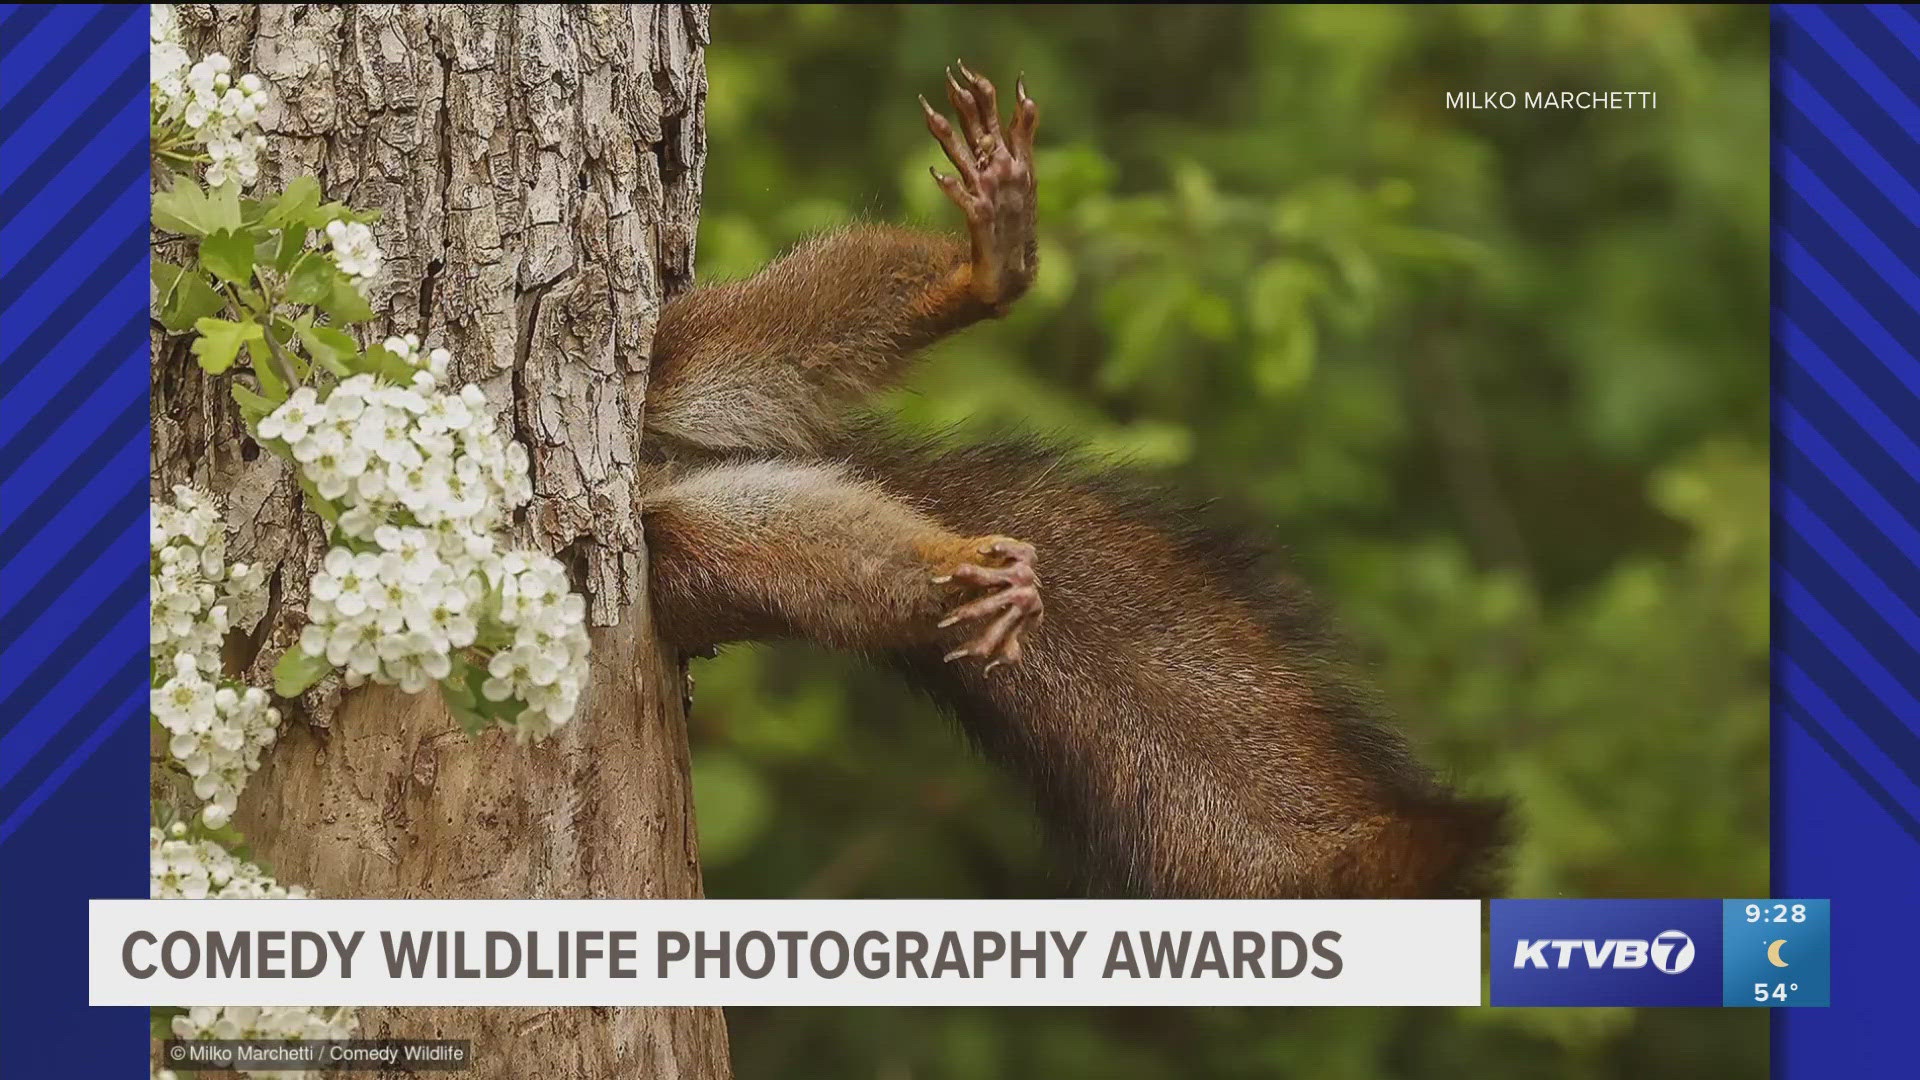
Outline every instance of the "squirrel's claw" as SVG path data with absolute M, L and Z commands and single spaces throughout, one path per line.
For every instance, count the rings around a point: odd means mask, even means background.
M 1023 75 L 1016 80 L 1016 101 L 1014 117 L 1010 130 L 1013 151 L 1019 157 L 1030 160 L 1038 117 L 1037 104 L 1027 95 Z
M 1012 119 L 1003 130 L 995 87 L 989 80 L 957 62 L 958 76 L 950 67 L 945 74 L 947 97 L 958 120 L 957 126 L 920 97 L 926 124 L 959 174 L 951 177 L 932 169 L 933 178 L 945 195 L 965 214 L 972 250 L 969 286 L 976 298 L 998 312 L 1029 288 L 1036 271 L 1035 192 L 1033 141 L 1038 109 L 1027 94 L 1023 78 L 1017 82 Z
M 969 656 L 987 660 L 986 672 L 1005 663 L 1019 663 L 1023 654 L 1020 636 L 1025 629 L 1039 623 L 1045 611 L 1034 566 L 1035 551 L 1031 544 L 1003 537 L 990 538 L 976 549 L 981 556 L 998 558 L 1003 563 L 994 567 L 964 562 L 935 581 L 946 580 L 991 590 L 985 594 L 954 608 L 938 625 L 941 629 L 966 621 L 991 617 L 991 621 L 979 633 L 943 656 L 948 663 Z
M 927 126 L 959 173 L 960 188 L 963 192 L 977 186 L 979 182 L 973 155 L 952 124 L 921 96 L 919 100 L 924 112 Z

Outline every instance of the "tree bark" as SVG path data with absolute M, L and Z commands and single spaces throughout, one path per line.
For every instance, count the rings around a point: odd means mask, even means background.
M 532 456 L 535 497 L 513 540 L 560 555 L 587 594 L 594 630 L 591 685 L 578 718 L 546 743 L 521 747 L 499 733 L 469 739 L 434 697 L 372 686 L 345 693 L 331 680 L 306 694 L 242 799 L 236 822 L 277 877 L 330 897 L 699 897 L 701 890 L 678 667 L 652 633 L 633 473 L 653 330 L 664 296 L 690 281 L 704 154 L 706 7 L 442 5 L 184 5 L 180 11 L 196 46 L 222 51 L 267 81 L 275 103 L 262 120 L 270 143 L 260 188 L 271 191 L 303 172 L 318 175 L 329 198 L 384 214 L 375 229 L 387 262 L 370 298 L 382 319 L 362 328 L 368 340 L 410 332 L 453 351 L 455 381 L 477 383 Z M 249 670 L 259 686 L 303 624 L 308 580 L 325 541 L 286 467 L 251 444 L 224 387 L 197 371 L 180 342 L 155 340 L 153 473 L 157 492 L 187 481 L 217 493 L 236 532 L 232 557 L 274 565 L 272 606 L 250 642 Z M 478 1077 L 727 1077 L 726 1035 L 719 1009 L 381 1009 L 362 1011 L 362 1035 L 473 1039 Z

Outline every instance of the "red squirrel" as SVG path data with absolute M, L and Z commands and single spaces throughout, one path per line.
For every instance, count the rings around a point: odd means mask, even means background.
M 1415 760 L 1401 735 L 1375 718 L 1365 696 L 1342 678 L 1304 597 L 1263 550 L 1210 525 L 1204 507 L 1037 439 L 968 446 L 894 435 L 847 414 L 858 399 L 899 382 L 916 352 L 944 336 L 1005 312 L 1033 282 L 1037 261 L 1033 149 L 1038 110 L 1021 82 L 1004 128 L 994 85 L 962 66 L 946 82 L 957 125 L 920 99 L 927 126 L 956 171 L 933 179 L 966 216 L 966 240 L 883 226 L 858 226 L 807 242 L 746 280 L 691 290 L 666 304 L 654 342 L 645 426 L 657 476 L 642 496 L 651 599 L 662 637 L 690 652 L 741 640 L 803 638 L 891 663 L 954 713 L 978 747 L 1029 785 L 1046 824 L 1097 894 L 1192 898 L 1474 897 L 1495 891 L 1508 827 L 1502 801 L 1458 796 Z

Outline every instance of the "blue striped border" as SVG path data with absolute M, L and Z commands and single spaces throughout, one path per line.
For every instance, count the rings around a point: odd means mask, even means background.
M 1920 966 L 1920 711 L 1920 18 L 1911 8 L 1781 6 L 1773 15 L 1773 259 L 1772 274 L 1774 521 L 1773 895 L 1832 898 L 1832 1007 L 1779 1011 L 1773 1016 L 1774 1075 L 1785 1078 L 1905 1075 L 1912 1067 L 1912 990 Z
M 150 432 L 147 328 L 148 90 L 139 77 L 148 66 L 147 9 L 142 5 L 0 5 L 0 578 L 0 852 L 7 882 L 0 932 L 0 1038 L 8 1075 L 141 1076 L 148 1035 L 144 1009 L 87 1010 L 86 900 L 146 895 L 147 725 L 138 721 L 147 685 L 145 547 Z

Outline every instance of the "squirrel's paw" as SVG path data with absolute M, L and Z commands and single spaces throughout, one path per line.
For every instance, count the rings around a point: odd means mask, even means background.
M 976 541 L 974 550 L 981 558 L 995 560 L 996 566 L 964 561 L 945 574 L 935 576 L 934 581 L 940 584 L 952 582 L 989 589 L 986 594 L 954 608 L 938 625 L 942 628 L 982 618 L 991 620 L 973 637 L 944 656 L 948 663 L 969 656 L 986 660 L 987 672 L 1004 663 L 1018 663 L 1022 657 L 1021 635 L 1023 631 L 1038 624 L 1043 618 L 1044 604 L 1039 591 L 1039 579 L 1035 571 L 1035 549 L 1031 544 L 997 535 Z
M 948 98 L 960 121 L 959 130 L 921 97 L 927 125 L 959 173 L 951 177 L 934 170 L 933 177 L 942 190 L 966 215 L 972 247 L 971 290 L 980 301 L 998 309 L 1012 302 L 1032 283 L 1037 261 L 1033 148 L 1038 108 L 1026 92 L 1023 79 L 1017 81 L 1012 122 L 1003 133 L 994 85 L 959 62 L 959 78 L 947 71 Z

